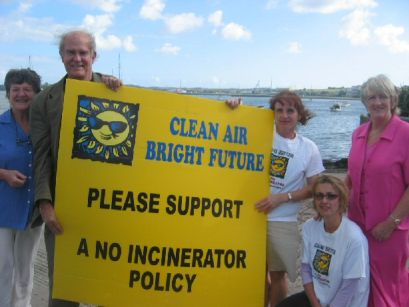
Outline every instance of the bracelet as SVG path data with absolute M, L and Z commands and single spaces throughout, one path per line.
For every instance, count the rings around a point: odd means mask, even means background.
M 289 191 L 289 193 L 287 193 L 288 199 L 290 202 L 292 199 L 292 195 Z
M 401 223 L 401 219 L 391 214 L 390 217 L 393 221 L 395 225 L 396 226 L 397 226 Z

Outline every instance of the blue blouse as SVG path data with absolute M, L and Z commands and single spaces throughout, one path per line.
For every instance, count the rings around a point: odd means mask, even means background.
M 25 185 L 19 188 L 11 188 L 6 181 L 0 179 L 0 227 L 20 230 L 24 230 L 28 226 L 34 205 L 34 198 L 33 158 L 33 151 L 31 142 L 28 135 L 25 132 L 16 122 L 12 115 L 11 110 L 8 110 L 0 115 L 0 169 L 17 170 L 28 177 Z

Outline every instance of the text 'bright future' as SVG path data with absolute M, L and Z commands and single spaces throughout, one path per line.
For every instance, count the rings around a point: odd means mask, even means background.
M 246 150 L 236 150 L 201 146 L 197 145 L 153 140 L 148 140 L 146 144 L 146 150 L 145 159 L 147 160 L 181 164 L 200 165 L 206 165 L 210 167 L 226 168 L 247 171 L 262 172 L 264 169 L 264 154 L 253 152 Z M 248 144 L 248 131 L 246 127 L 228 125 L 222 129 L 220 123 L 209 122 L 177 117 L 173 117 L 170 121 L 169 126 L 169 132 L 171 137 L 177 137 L 195 139 L 200 139 L 204 141 L 221 141 L 224 143 L 240 145 L 245 149 Z

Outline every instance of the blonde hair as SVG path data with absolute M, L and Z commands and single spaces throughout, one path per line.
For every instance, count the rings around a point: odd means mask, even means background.
M 339 209 L 341 213 L 346 213 L 348 205 L 348 199 L 349 191 L 346 185 L 342 180 L 337 177 L 330 175 L 321 175 L 316 181 L 312 187 L 312 191 L 313 195 L 315 194 L 318 186 L 322 184 L 330 184 L 336 192 L 338 194 L 339 200 Z M 316 209 L 315 199 L 313 202 L 314 206 L 314 209 Z
M 398 105 L 400 89 L 394 85 L 389 78 L 382 74 L 379 75 L 369 78 L 366 82 L 362 84 L 361 89 L 361 101 L 366 105 L 367 100 L 369 95 L 371 94 L 381 95 L 379 94 L 385 95 L 390 98 L 391 102 L 391 114 L 398 114 L 399 112 Z

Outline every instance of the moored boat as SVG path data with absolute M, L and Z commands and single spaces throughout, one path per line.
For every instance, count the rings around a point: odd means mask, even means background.
M 335 112 L 343 111 L 342 110 L 342 105 L 340 103 L 336 103 L 334 104 L 330 107 L 330 111 Z

